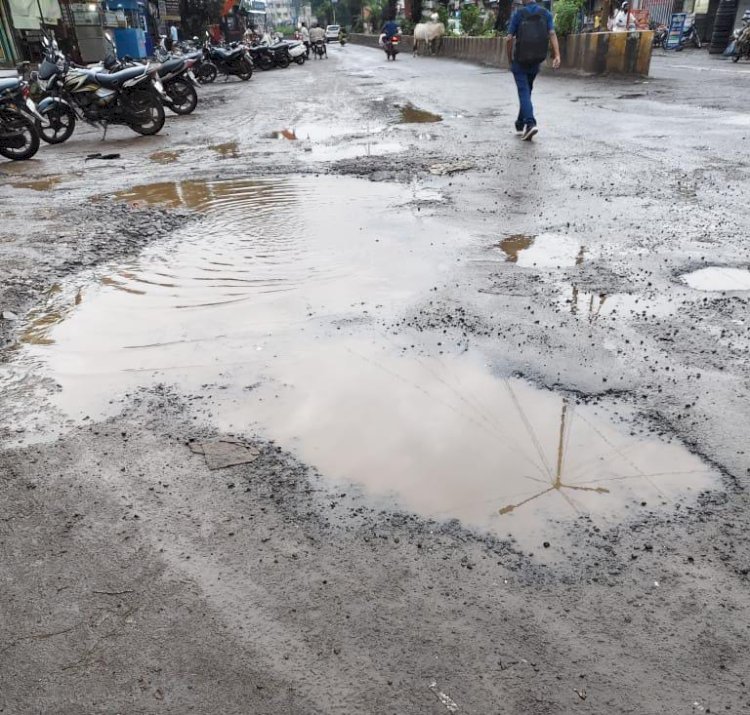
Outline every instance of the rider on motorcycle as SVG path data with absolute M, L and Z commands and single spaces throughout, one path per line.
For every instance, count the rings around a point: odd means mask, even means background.
M 380 40 L 380 46 L 384 45 L 387 41 L 391 40 L 396 35 L 400 34 L 400 30 L 398 25 L 392 17 L 384 25 L 381 31 Z

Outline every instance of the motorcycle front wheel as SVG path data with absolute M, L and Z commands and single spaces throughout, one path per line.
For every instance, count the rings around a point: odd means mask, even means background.
M 162 128 L 165 122 L 165 112 L 161 101 L 155 93 L 147 90 L 136 90 L 130 94 L 127 100 L 129 106 L 128 108 L 131 118 L 127 123 L 132 130 L 142 135 L 153 135 L 158 133 Z
M 196 78 L 200 84 L 209 84 L 214 82 L 217 76 L 217 68 L 213 63 L 205 61 L 195 71 Z
M 240 60 L 236 69 L 236 74 L 240 80 L 245 81 L 249 80 L 252 76 L 253 70 L 252 65 L 244 58 Z
M 297 57 L 296 57 L 294 61 L 300 66 L 304 65 L 304 64 L 306 60 L 306 56 L 304 54 Z
M 70 107 L 64 104 L 55 104 L 42 114 L 46 122 L 37 121 L 37 129 L 41 138 L 47 143 L 52 144 L 59 144 L 68 140 L 74 131 L 76 123 L 76 115 Z
M 31 159 L 37 152 L 40 145 L 40 141 L 35 122 L 20 112 L 4 107 L 0 112 L 0 143 L 5 137 L 9 139 L 8 143 L 20 144 L 20 146 L 0 146 L 0 155 L 15 161 Z
M 276 63 L 280 68 L 284 69 L 289 67 L 290 61 L 289 63 L 289 58 L 285 55 L 281 55 L 278 59 L 277 57 Z
M 171 108 L 176 114 L 185 115 L 192 113 L 196 108 L 198 101 L 198 95 L 193 85 L 188 81 L 179 77 L 166 84 L 164 88 L 171 101 Z

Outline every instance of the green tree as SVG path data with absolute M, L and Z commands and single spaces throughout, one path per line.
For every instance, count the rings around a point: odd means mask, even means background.
M 579 13 L 586 0 L 558 0 L 555 4 L 555 28 L 558 35 L 562 36 L 570 34 L 576 31 Z
M 465 5 L 460 12 L 460 17 L 461 29 L 466 35 L 473 36 L 481 34 L 481 31 L 483 23 L 480 14 L 480 8 L 476 5 Z

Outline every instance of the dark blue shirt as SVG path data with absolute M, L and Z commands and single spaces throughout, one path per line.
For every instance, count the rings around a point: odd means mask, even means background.
M 395 21 L 390 21 L 385 23 L 383 30 L 383 33 L 389 38 L 393 37 L 394 35 L 398 34 L 398 25 Z
M 546 16 L 548 31 L 553 33 L 554 29 L 553 17 L 550 12 L 543 7 L 539 6 L 536 2 L 531 2 L 523 7 L 527 12 L 536 13 L 542 13 Z M 521 14 L 520 9 L 515 11 L 511 18 L 508 30 L 508 35 L 516 36 L 521 20 Z

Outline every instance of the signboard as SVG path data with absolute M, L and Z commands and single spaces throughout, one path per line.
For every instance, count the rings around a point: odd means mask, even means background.
M 666 45 L 666 49 L 675 49 L 680 46 L 687 15 L 687 13 L 674 13 L 671 17 L 667 41 Z
M 165 6 L 166 12 L 165 17 L 167 20 L 179 22 L 181 20 L 180 9 L 180 4 L 179 0 L 165 0 Z
M 695 2 L 693 10 L 696 15 L 704 15 L 708 13 L 709 4 L 709 0 L 695 0 Z
M 644 31 L 649 30 L 649 24 L 650 20 L 649 11 L 645 9 L 630 10 L 630 13 L 634 17 L 635 21 L 637 30 Z

